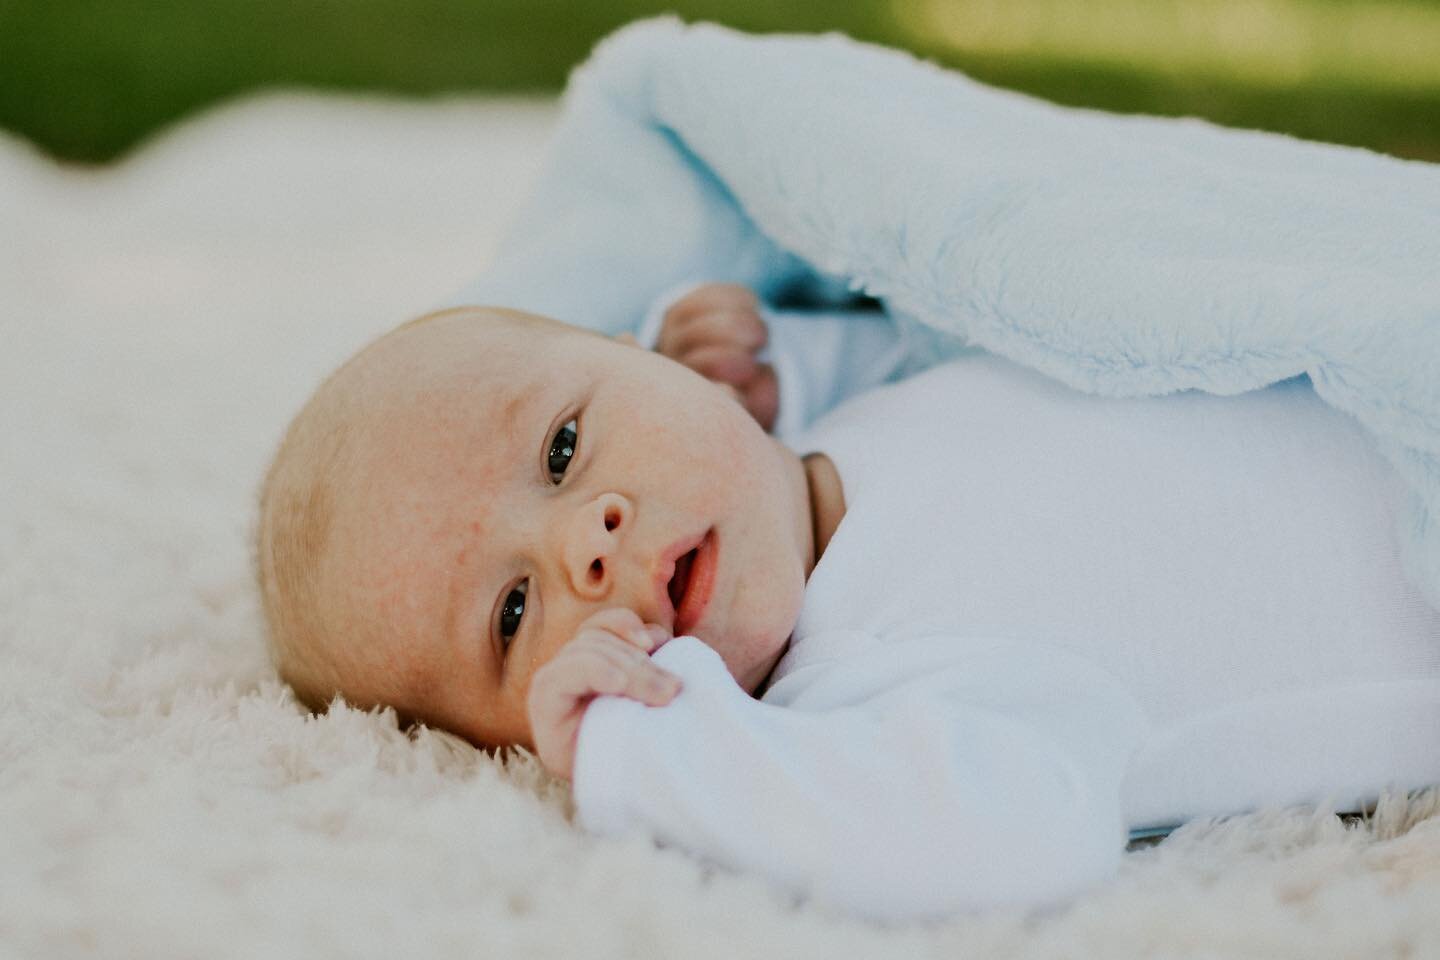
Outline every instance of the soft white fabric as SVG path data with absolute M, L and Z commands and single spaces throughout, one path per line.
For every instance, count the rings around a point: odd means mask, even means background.
M 687 680 L 687 690 L 663 709 L 609 697 L 595 701 L 583 722 L 574 782 L 581 822 L 600 833 L 648 832 L 713 860 L 754 870 L 872 916 L 905 917 L 1011 902 L 1047 902 L 1112 871 L 1124 831 L 1279 804 L 1329 801 L 1347 809 L 1366 807 L 1386 785 L 1417 787 L 1440 782 L 1440 616 L 1403 576 L 1391 522 L 1404 491 L 1362 429 L 1317 399 L 1303 377 L 1235 398 L 1191 393 L 1119 401 L 1084 395 L 982 351 L 851 400 L 796 441 L 799 452 L 822 451 L 833 459 L 846 491 L 847 513 L 812 574 L 790 648 L 757 705 L 685 637 L 655 655 Z M 1005 837 L 1011 858 L 986 846 Z
M 1119 401 L 1082 394 L 1000 358 L 979 352 L 861 396 L 820 422 L 796 449 L 824 451 L 836 465 L 845 489 L 848 512 L 809 580 L 792 648 L 775 675 L 826 655 L 824 636 L 854 630 L 881 640 L 922 630 L 1025 639 L 1069 650 L 1119 678 L 1158 729 L 1140 753 L 1124 798 L 1127 824 L 1138 829 L 1277 804 L 1331 800 L 1346 808 L 1362 806 L 1387 782 L 1413 787 L 1440 781 L 1440 616 L 1403 575 L 1392 523 L 1404 489 L 1362 428 L 1318 399 L 1303 377 L 1233 398 L 1193 392 Z

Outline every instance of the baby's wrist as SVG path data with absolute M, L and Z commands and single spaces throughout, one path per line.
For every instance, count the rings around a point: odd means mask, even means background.
M 654 350 L 658 343 L 665 316 L 671 306 L 709 281 L 690 279 L 668 287 L 652 301 L 650 306 L 642 318 L 634 337 L 638 345 L 647 350 Z

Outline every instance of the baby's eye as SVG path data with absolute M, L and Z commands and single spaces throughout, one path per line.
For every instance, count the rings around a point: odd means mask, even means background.
M 501 636 L 507 646 L 514 635 L 518 631 L 525 606 L 525 601 L 528 588 L 528 581 L 524 581 L 515 588 L 508 592 L 502 604 L 499 619 L 499 627 Z
M 577 428 L 577 420 L 573 418 L 559 429 L 552 440 L 547 459 L 552 482 L 558 484 L 574 455 L 578 441 Z

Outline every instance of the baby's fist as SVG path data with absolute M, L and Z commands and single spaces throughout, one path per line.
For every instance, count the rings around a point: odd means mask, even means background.
M 771 365 L 758 362 L 755 355 L 766 343 L 767 332 L 756 295 L 743 285 L 712 283 L 698 287 L 669 307 L 664 316 L 655 349 L 728 389 L 767 432 L 774 427 L 779 405 L 778 385 Z
M 670 639 L 667 631 L 659 625 L 646 625 L 632 610 L 617 607 L 600 611 L 582 622 L 574 637 L 533 674 L 527 694 L 527 711 L 536 752 L 544 767 L 554 775 L 571 780 L 579 726 L 590 701 L 602 694 L 623 695 L 656 707 L 669 703 L 680 690 L 680 679 L 655 665 L 649 655 Z

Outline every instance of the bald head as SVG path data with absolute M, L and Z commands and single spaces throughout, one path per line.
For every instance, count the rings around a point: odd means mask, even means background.
M 450 359 L 456 373 L 462 372 L 466 350 L 484 350 L 487 334 L 499 327 L 521 327 L 534 337 L 579 332 L 576 328 L 543 317 L 503 308 L 465 307 L 423 315 L 372 341 L 323 382 L 288 427 L 261 488 L 257 544 L 257 577 L 261 590 L 271 659 L 283 679 L 310 710 L 322 713 L 337 693 L 363 707 L 389 701 L 386 689 L 354 690 L 347 679 L 367 656 L 370 637 L 378 626 L 342 603 L 332 577 L 337 522 L 364 458 L 367 442 L 407 405 L 446 366 L 435 359 Z M 395 676 L 397 689 L 406 683 L 404 676 Z

